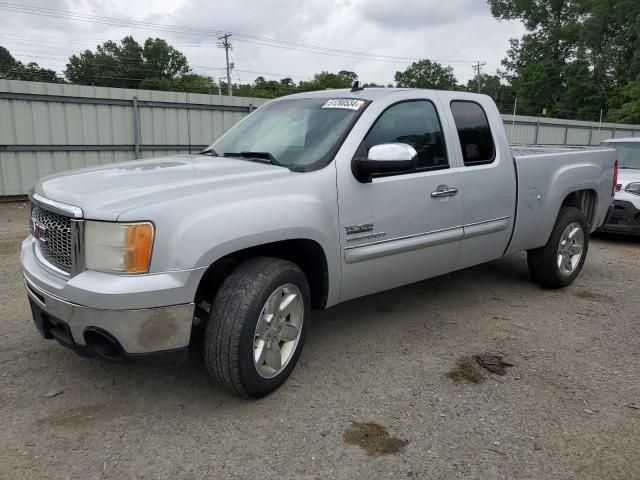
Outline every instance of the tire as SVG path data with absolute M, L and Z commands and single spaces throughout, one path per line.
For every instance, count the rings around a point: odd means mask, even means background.
M 561 288 L 570 285 L 578 276 L 584 264 L 587 255 L 589 243 L 589 233 L 586 220 L 582 212 L 578 208 L 562 206 L 547 244 L 543 247 L 528 251 L 528 267 L 533 280 L 547 288 Z M 576 255 L 578 239 L 581 240 L 581 249 L 579 259 Z M 575 232 L 574 237 L 566 237 L 567 233 Z M 561 262 L 560 255 L 564 252 Z M 568 256 L 570 261 L 565 262 Z M 570 232 L 568 226 L 572 226 Z M 581 231 L 575 231 L 576 227 Z
M 227 277 L 215 296 L 205 333 L 204 352 L 205 365 L 210 375 L 219 383 L 243 396 L 257 398 L 262 397 L 276 390 L 288 377 L 295 366 L 301 353 L 310 316 L 310 293 L 306 277 L 299 267 L 291 262 L 271 257 L 257 257 L 243 263 Z M 270 367 L 278 363 L 276 349 L 280 349 L 280 370 Z M 299 328 L 295 332 L 293 327 L 300 314 Z M 257 352 L 260 359 L 253 360 Z

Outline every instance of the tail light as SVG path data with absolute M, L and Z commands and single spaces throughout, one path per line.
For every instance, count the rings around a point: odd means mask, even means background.
M 613 186 L 612 184 L 612 196 L 615 195 L 618 179 L 619 166 L 618 165 L 618 160 L 616 159 L 614 163 Z

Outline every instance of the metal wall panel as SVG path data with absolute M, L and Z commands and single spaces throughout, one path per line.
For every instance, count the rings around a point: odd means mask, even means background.
M 210 144 L 256 107 L 267 101 L 262 99 L 152 91 L 0 80 L 0 196 L 26 194 L 42 176 L 71 169 L 136 159 L 136 143 L 140 159 L 199 151 L 202 147 Z M 134 107 L 134 96 L 138 104 L 137 116 Z
M 149 158 L 177 154 L 195 153 L 218 138 L 253 109 L 265 103 L 264 99 L 112 88 L 0 80 L 0 196 L 26 194 L 42 176 L 73 169 L 130 160 L 136 158 Z M 640 136 L 640 126 L 562 120 L 558 119 L 503 115 L 506 131 L 513 144 L 545 144 L 596 145 L 606 138 Z

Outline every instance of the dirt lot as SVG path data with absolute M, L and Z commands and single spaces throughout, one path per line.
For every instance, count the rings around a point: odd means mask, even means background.
M 529 282 L 524 254 L 355 301 L 315 314 L 305 350 L 292 378 L 278 392 L 260 401 L 239 400 L 211 383 L 197 359 L 181 366 L 134 367 L 81 358 L 52 341 L 41 340 L 32 324 L 21 280 L 18 255 L 20 239 L 25 235 L 28 212 L 26 204 L 0 204 L 0 365 L 0 478 L 319 478 L 640 479 L 640 240 L 594 237 L 584 271 L 572 287 L 559 291 L 543 290 Z M 509 364 L 503 377 L 486 371 L 471 356 L 485 351 L 501 352 Z M 63 392 L 48 399 L 46 393 Z

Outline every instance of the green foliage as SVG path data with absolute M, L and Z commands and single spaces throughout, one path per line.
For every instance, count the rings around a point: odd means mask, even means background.
M 457 82 L 452 67 L 445 67 L 438 63 L 426 59 L 415 62 L 402 72 L 397 71 L 394 78 L 398 87 L 411 88 L 420 88 L 444 90 L 452 90 L 457 88 Z
M 63 81 L 58 78 L 55 71 L 49 69 L 41 68 L 37 63 L 33 62 L 25 64 L 16 60 L 6 48 L 0 46 L 0 78 L 16 80 L 35 81 L 53 83 L 60 83 Z
M 173 47 L 167 44 L 165 40 L 157 38 L 153 39 L 147 38 L 142 49 L 143 66 L 146 78 L 159 78 L 173 80 L 190 72 L 190 68 L 186 57 L 180 52 Z
M 620 92 L 640 75 L 640 2 L 636 0 L 488 0 L 493 14 L 498 19 L 511 20 L 520 19 L 528 31 L 520 40 L 512 40 L 507 56 L 502 62 L 505 70 L 502 74 L 503 78 L 511 83 L 514 93 L 518 100 L 518 112 L 524 114 L 539 115 L 545 108 L 550 115 L 587 120 L 598 119 L 601 108 L 605 113 L 609 108 L 621 110 L 623 103 L 631 100 Z
M 498 106 L 499 110 L 504 113 L 511 113 L 513 107 L 514 99 L 511 85 L 506 85 L 502 83 L 500 77 L 497 75 L 482 74 L 480 77 L 480 89 L 479 93 L 491 96 Z M 478 82 L 476 77 L 468 81 L 466 87 L 462 89 L 475 93 L 478 93 Z
M 17 62 L 15 59 L 7 49 L 1 46 L 0 47 L 0 71 L 5 71 L 15 66 Z
M 619 94 L 621 106 L 610 110 L 607 120 L 614 122 L 640 124 L 640 80 L 636 80 L 628 83 Z
M 302 91 L 308 91 L 328 89 L 349 88 L 351 87 L 354 81 L 358 79 L 358 77 L 354 72 L 346 71 L 341 71 L 336 74 L 325 71 L 315 74 L 312 80 L 308 81 L 300 81 L 298 88 Z
M 190 70 L 186 57 L 164 40 L 148 38 L 142 46 L 130 36 L 126 36 L 119 44 L 112 41 L 107 41 L 97 47 L 95 52 L 86 50 L 78 55 L 71 56 L 66 66 L 65 76 L 72 83 L 79 84 L 133 88 L 170 89 L 180 81 L 181 76 L 188 74 Z

